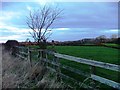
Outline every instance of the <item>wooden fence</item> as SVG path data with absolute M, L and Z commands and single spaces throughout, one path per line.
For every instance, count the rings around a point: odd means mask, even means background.
M 102 62 L 91 60 L 80 58 L 72 56 L 61 54 L 51 51 L 47 50 L 36 49 L 32 49 L 23 47 L 15 47 L 17 48 L 17 52 L 15 52 L 17 56 L 26 60 L 29 60 L 32 67 L 32 55 L 31 53 L 35 51 L 39 52 L 37 53 L 38 55 L 35 54 L 36 56 L 42 63 L 43 64 L 49 69 L 50 69 L 58 74 L 58 76 L 64 78 L 69 79 L 75 82 L 77 82 L 77 85 L 78 83 L 80 87 L 89 88 L 93 88 L 93 86 L 89 86 L 83 83 L 86 82 L 88 79 L 95 83 L 96 82 L 98 82 L 109 86 L 113 88 L 119 89 L 120 90 L 120 83 L 106 78 L 102 77 L 98 75 L 96 75 L 96 71 L 95 71 L 97 67 L 109 70 L 120 73 L 120 65 L 118 65 Z M 79 63 L 87 65 L 91 68 L 90 71 L 90 73 L 88 73 L 84 71 L 84 72 L 79 69 L 74 68 L 60 63 L 60 60 L 63 59 L 70 61 Z M 87 78 L 82 82 L 79 81 L 75 79 L 74 78 L 62 73 L 61 72 L 61 68 L 62 68 L 69 71 L 85 77 Z M 50 54 L 53 57 L 51 58 L 50 59 Z M 59 79 L 61 79 L 60 77 Z

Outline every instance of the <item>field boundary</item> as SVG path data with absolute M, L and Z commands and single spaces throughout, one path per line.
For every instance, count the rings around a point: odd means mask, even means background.
M 47 50 L 38 49 L 34 49 L 23 47 L 16 47 L 17 52 L 15 52 L 16 56 L 17 56 L 23 59 L 28 60 L 29 60 L 30 63 L 32 68 L 32 64 L 31 53 L 35 51 L 39 52 L 40 55 L 39 60 L 40 62 L 41 60 L 41 64 L 45 65 L 48 69 L 50 69 L 58 74 L 58 80 L 62 79 L 61 78 L 61 77 L 70 79 L 74 81 L 79 82 L 79 85 L 84 87 L 85 86 L 86 88 L 86 85 L 83 84 L 83 82 L 80 82 L 75 79 L 70 77 L 71 76 L 66 76 L 65 74 L 61 73 L 60 67 L 61 68 L 62 68 L 77 74 L 80 75 L 85 76 L 87 80 L 88 79 L 92 79 L 92 82 L 98 81 L 99 82 L 105 84 L 109 86 L 120 90 L 120 83 L 116 82 L 112 80 L 107 79 L 103 77 L 96 75 L 95 69 L 97 68 L 95 67 L 99 67 L 105 69 L 114 71 L 119 72 L 120 72 L 120 65 L 117 65 L 103 62 L 97 61 L 86 59 L 76 57 L 63 54 L 57 53 L 53 51 Z M 72 67 L 65 65 L 60 64 L 60 58 L 75 62 L 83 64 L 89 65 L 90 69 L 91 67 L 90 72 L 92 73 L 86 73 L 82 71 Z M 49 60 L 49 55 L 50 55 L 54 56 L 51 59 L 53 60 Z M 92 87 L 90 86 L 88 86 L 88 87 Z M 51 66 L 52 64 L 52 68 Z

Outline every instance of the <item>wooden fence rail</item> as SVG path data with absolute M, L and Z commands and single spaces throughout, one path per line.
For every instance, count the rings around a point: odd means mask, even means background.
M 58 53 L 54 53 L 55 56 L 61 58 L 66 59 L 71 61 L 75 61 L 76 62 L 85 64 L 89 65 L 103 68 L 111 70 L 118 71 L 120 72 L 120 66 L 119 65 L 111 64 L 103 62 L 100 62 L 92 60 L 85 59 L 71 56 L 67 55 L 60 54 Z
M 41 58 L 42 62 L 46 65 L 46 67 L 50 69 L 52 68 L 52 70 L 57 72 L 60 75 L 64 77 L 70 78 L 71 77 L 67 76 L 60 72 L 60 68 L 62 68 L 70 71 L 77 74 L 84 76 L 88 78 L 90 78 L 101 83 L 105 84 L 109 86 L 120 90 L 120 83 L 107 79 L 97 75 L 95 75 L 95 67 L 99 67 L 105 69 L 111 70 L 113 71 L 120 72 L 120 65 L 117 65 L 103 62 L 91 60 L 80 58 L 72 56 L 62 54 L 56 53 L 52 51 L 47 50 L 35 49 L 31 49 L 27 48 L 28 51 L 26 52 L 24 52 L 25 48 L 23 47 L 24 48 L 20 47 L 16 47 L 19 49 L 19 52 L 15 54 L 18 56 L 25 59 L 27 58 L 30 62 L 30 63 L 32 62 L 31 57 L 32 57 L 31 54 L 32 52 L 37 51 L 40 53 L 44 52 L 44 54 L 46 54 L 44 58 L 41 54 L 40 60 Z M 60 59 L 58 58 L 66 59 L 70 61 L 73 61 L 78 63 L 85 64 L 91 66 L 93 71 L 90 72 L 92 73 L 86 73 L 88 72 L 82 71 L 77 69 L 66 65 L 62 65 L 60 62 Z M 55 60 L 49 60 L 48 55 L 52 55 L 54 57 L 53 59 Z M 51 67 L 47 64 L 50 64 L 54 66 L 52 67 Z M 86 85 L 82 84 L 82 85 L 86 87 Z M 27 57 L 23 57 L 26 55 L 27 55 Z

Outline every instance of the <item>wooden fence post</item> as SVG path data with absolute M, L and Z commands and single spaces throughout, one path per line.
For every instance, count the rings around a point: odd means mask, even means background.
M 44 52 L 42 48 L 41 55 L 41 63 L 44 67 L 44 63 L 45 63 L 43 59 L 44 59 Z
M 55 43 L 53 39 L 52 42 L 52 51 L 55 51 Z
M 61 74 L 60 65 L 59 59 L 60 58 L 56 57 L 53 55 L 54 56 L 53 60 L 54 63 L 55 61 L 55 64 L 59 65 L 57 66 L 52 67 L 57 71 L 56 76 L 57 74 L 57 81 L 61 81 L 61 79 L 60 72 Z M 53 39 L 52 42 L 52 51 L 55 52 L 56 52 L 55 47 L 55 43 Z
M 48 60 L 48 56 L 46 51 L 45 54 L 45 59 Z M 48 66 L 48 62 L 44 63 L 47 65 L 45 66 Z
M 90 74 L 94 74 L 95 76 L 96 72 L 96 67 L 94 66 L 90 66 Z M 90 84 L 94 90 L 96 87 L 96 81 L 95 81 L 91 79 Z
M 42 63 L 42 51 L 40 49 L 39 54 L 40 63 L 42 66 L 43 61 Z
M 59 58 L 58 57 L 54 57 L 54 62 L 59 66 L 55 66 L 55 70 L 57 71 L 56 76 L 57 74 L 57 81 L 59 81 L 60 83 L 61 79 L 60 72 L 61 74 L 60 65 Z
M 91 71 L 90 69 L 91 73 L 92 74 L 96 74 L 96 67 L 94 66 L 92 66 L 90 67 Z
M 28 58 L 30 66 L 31 68 L 32 66 L 31 54 L 31 52 L 29 46 L 28 48 Z
M 20 48 L 18 47 L 16 47 L 17 50 L 16 51 L 18 55 L 20 52 Z

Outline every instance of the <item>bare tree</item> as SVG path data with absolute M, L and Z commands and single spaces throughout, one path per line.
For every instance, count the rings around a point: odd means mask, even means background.
M 30 29 L 32 29 L 32 33 L 31 31 L 30 33 L 36 42 L 39 44 L 42 42 L 46 41 L 49 37 L 51 35 L 50 31 L 51 33 L 51 29 L 49 29 L 50 27 L 54 22 L 58 17 L 59 19 L 60 13 L 61 15 L 62 10 L 57 7 L 53 8 L 50 7 L 46 5 L 41 9 L 35 10 L 32 12 L 31 10 L 28 17 L 27 18 L 27 24 Z

